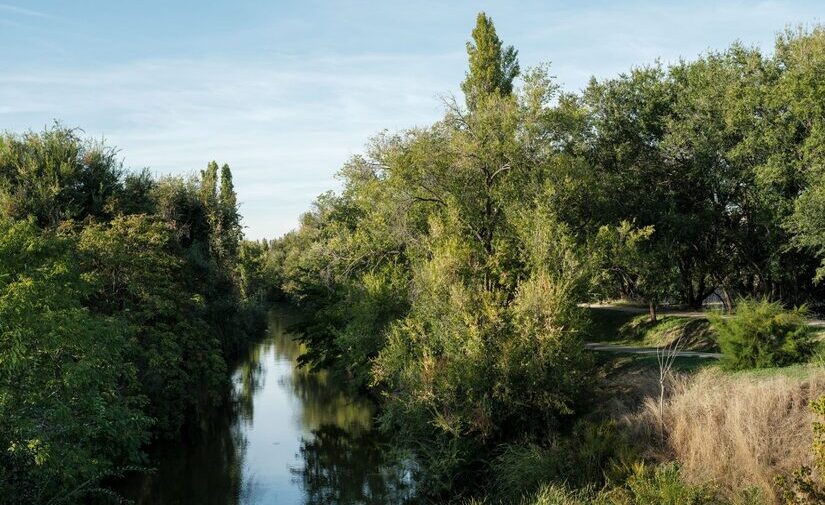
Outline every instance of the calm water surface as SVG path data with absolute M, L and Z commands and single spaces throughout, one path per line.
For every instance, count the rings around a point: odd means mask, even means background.
M 288 312 L 275 311 L 271 314 L 267 336 L 236 369 L 233 378 L 233 407 L 207 421 L 196 441 L 154 448 L 150 455 L 157 471 L 134 482 L 126 492 L 127 497 L 142 505 L 211 504 L 396 504 L 412 502 L 413 488 L 407 466 L 392 459 L 386 446 L 372 427 L 374 408 L 371 402 L 348 394 L 324 374 L 309 373 L 295 366 L 300 349 L 286 329 L 290 321 Z

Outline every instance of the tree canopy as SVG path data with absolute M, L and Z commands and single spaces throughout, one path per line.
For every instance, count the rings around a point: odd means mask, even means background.
M 0 136 L 0 447 L 0 503 L 78 502 L 109 491 L 99 486 L 101 479 L 145 462 L 144 445 L 154 438 L 172 438 L 224 400 L 228 385 L 227 362 L 261 326 L 262 287 L 240 291 L 236 260 L 242 236 L 236 198 L 228 165 L 223 166 L 217 191 L 217 164 L 211 162 L 200 178 L 153 178 L 146 172 L 128 173 L 122 169 L 114 148 L 81 138 L 77 131 L 56 125 L 41 132 Z
M 515 49 L 503 45 L 489 17 L 480 13 L 468 46 L 468 70 L 462 86 L 467 106 L 448 102 L 443 118 L 431 125 L 377 136 L 369 143 L 366 155 L 353 158 L 341 169 L 342 190 L 321 195 L 296 229 L 270 245 L 265 261 L 287 297 L 307 312 L 300 337 L 307 346 L 301 363 L 330 370 L 383 398 L 382 423 L 408 442 L 425 469 L 419 485 L 431 493 L 460 492 L 461 484 L 490 470 L 484 464 L 503 447 L 527 441 L 556 440 L 586 411 L 592 364 L 580 341 L 587 322 L 578 304 L 623 296 L 655 306 L 667 303 L 697 307 L 715 293 L 730 306 L 739 296 L 766 298 L 790 305 L 823 303 L 823 208 L 821 83 L 824 34 L 822 28 L 783 32 L 772 55 L 739 44 L 666 66 L 656 62 L 604 80 L 593 79 L 581 93 L 562 93 L 544 65 L 521 72 Z

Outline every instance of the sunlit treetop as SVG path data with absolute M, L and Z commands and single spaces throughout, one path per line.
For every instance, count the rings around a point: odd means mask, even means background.
M 480 99 L 485 96 L 495 93 L 503 96 L 511 94 L 513 89 L 513 80 L 519 75 L 520 69 L 517 57 L 518 52 L 511 46 L 504 47 L 496 32 L 492 19 L 482 12 L 477 15 L 476 25 L 472 32 L 472 41 L 467 43 L 467 49 L 469 60 L 469 69 L 461 86 L 465 96 L 467 105 L 470 110 L 474 110 Z

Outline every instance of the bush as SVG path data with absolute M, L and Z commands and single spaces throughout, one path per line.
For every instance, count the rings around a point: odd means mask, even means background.
M 825 502 L 825 487 L 821 484 L 825 477 L 825 396 L 821 396 L 817 401 L 811 403 L 811 409 L 814 414 L 819 416 L 819 420 L 813 423 L 814 441 L 813 445 L 814 463 L 818 471 L 819 483 L 813 479 L 813 470 L 808 466 L 801 466 L 790 479 L 784 476 L 780 476 L 776 480 L 783 502 L 788 505 L 811 505 Z
M 722 362 L 723 366 L 732 370 L 737 370 L 783 366 L 806 361 L 815 352 L 815 344 L 806 320 L 807 311 L 804 306 L 790 310 L 784 309 L 780 303 L 766 300 L 743 299 L 737 304 L 735 316 L 727 317 L 717 313 L 710 316 L 711 322 L 718 335 L 719 344 L 724 355 Z
M 542 251 L 533 257 L 553 251 L 558 260 L 535 262 L 549 267 L 536 268 L 517 284 L 510 295 L 484 286 L 489 282 L 476 270 L 472 244 L 436 229 L 432 256 L 414 266 L 413 288 L 415 296 L 409 315 L 391 325 L 387 344 L 374 362 L 373 374 L 387 401 L 382 417 L 385 425 L 396 430 L 397 440 L 416 446 L 416 455 L 428 474 L 427 482 L 418 488 L 431 495 L 456 491 L 455 486 L 471 482 L 464 477 L 485 471 L 489 456 L 502 444 L 538 439 L 562 431 L 582 403 L 582 393 L 592 380 L 590 357 L 580 340 L 581 315 L 575 302 L 582 275 L 564 231 L 554 228 L 535 231 L 539 238 L 530 237 L 524 242 L 539 244 L 530 247 Z
M 596 422 L 579 421 L 569 436 L 558 437 L 546 446 L 531 444 L 508 445 L 492 464 L 496 496 L 505 501 L 520 497 L 526 493 L 535 492 L 548 482 L 565 483 L 574 487 L 601 486 L 606 481 L 624 481 L 631 473 L 637 455 L 617 430 L 614 422 Z
M 0 504 L 17 505 L 47 503 L 62 498 L 71 503 L 94 488 L 99 476 L 111 474 L 119 464 L 141 462 L 140 447 L 148 440 L 151 421 L 144 411 L 145 399 L 140 393 L 136 368 L 127 358 L 134 350 L 129 327 L 116 319 L 93 313 L 80 305 L 80 296 L 86 287 L 73 256 L 74 240 L 38 228 L 32 220 L 12 222 L 0 217 Z

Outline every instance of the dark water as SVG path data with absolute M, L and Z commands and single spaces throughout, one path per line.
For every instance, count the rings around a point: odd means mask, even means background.
M 289 321 L 289 313 L 275 311 L 271 314 L 267 338 L 256 346 L 234 372 L 232 408 L 206 422 L 198 441 L 155 448 L 150 455 L 157 471 L 133 483 L 125 494 L 138 504 L 166 505 L 179 504 L 396 504 L 410 502 L 413 492 L 409 468 L 393 458 L 384 441 L 373 429 L 374 406 L 369 401 L 348 394 L 325 374 L 309 373 L 295 366 L 301 349 L 286 331 Z

